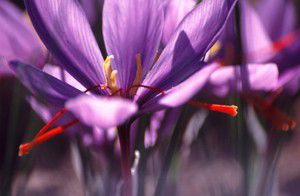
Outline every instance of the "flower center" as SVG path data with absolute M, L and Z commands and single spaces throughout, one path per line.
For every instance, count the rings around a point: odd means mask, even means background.
M 106 80 L 106 84 L 100 84 L 86 89 L 83 93 L 86 93 L 99 88 L 102 90 L 110 89 L 110 96 L 118 96 L 126 97 L 130 96 L 131 97 L 135 96 L 137 91 L 139 87 L 145 88 L 163 95 L 165 91 L 154 87 L 143 85 L 141 84 L 142 78 L 142 66 L 141 55 L 137 53 L 136 58 L 136 64 L 137 66 L 136 75 L 132 85 L 124 91 L 120 88 L 117 87 L 117 70 L 113 70 L 111 67 L 111 61 L 113 58 L 112 54 L 106 58 L 104 62 L 104 69 Z M 32 141 L 24 144 L 20 145 L 19 150 L 19 157 L 28 154 L 33 148 L 58 135 L 63 133 L 67 129 L 75 125 L 80 120 L 75 119 L 68 123 L 67 124 L 50 129 L 54 124 L 61 116 L 67 112 L 67 108 L 63 108 L 57 113 L 53 117 L 38 133 Z M 190 101 L 189 104 L 200 108 L 224 113 L 233 116 L 237 116 L 237 107 L 235 106 L 220 105 L 203 103 L 195 101 Z
M 135 96 L 137 91 L 139 87 L 150 89 L 148 90 L 154 91 L 158 93 L 164 94 L 164 91 L 151 86 L 143 85 L 141 84 L 142 80 L 142 76 L 143 72 L 141 55 L 139 52 L 136 56 L 136 66 L 137 66 L 136 70 L 136 74 L 133 82 L 131 86 L 126 89 L 118 88 L 117 81 L 118 70 L 113 70 L 111 66 L 111 62 L 114 57 L 113 55 L 110 55 L 105 59 L 104 64 L 104 69 L 106 80 L 106 84 L 101 85 L 97 85 L 86 90 L 85 92 L 86 92 L 99 88 L 103 90 L 105 89 L 109 89 L 110 91 L 110 96 L 114 96 L 129 97 L 131 98 Z

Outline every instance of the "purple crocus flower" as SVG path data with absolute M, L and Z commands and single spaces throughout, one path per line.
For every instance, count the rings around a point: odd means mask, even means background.
M 28 63 L 35 66 L 40 68 L 44 65 L 46 57 L 46 53 L 41 44 L 37 36 L 33 30 L 28 20 L 26 22 L 26 17 L 24 13 L 11 3 L 8 1 L 4 0 L 0 2 L 0 27 L 1 25 L 0 34 L 0 44 L 1 42 L 0 51 L 0 75 L 11 75 L 12 73 L 7 63 L 12 60 L 19 60 L 25 63 Z
M 264 0 L 259 2 L 254 6 L 246 1 L 242 5 L 244 12 L 243 20 L 245 24 L 242 29 L 244 43 L 244 49 L 246 53 L 246 57 L 248 61 L 255 61 L 265 63 L 272 62 L 278 64 L 278 81 L 272 90 L 271 94 L 278 96 L 284 93 L 278 93 L 283 91 L 286 95 L 293 96 L 299 91 L 300 83 L 300 61 L 299 57 L 300 47 L 300 36 L 299 29 L 297 29 L 297 18 L 296 9 L 293 1 L 287 0 Z M 254 37 L 260 37 L 260 44 L 256 45 L 252 44 L 257 40 L 253 40 Z M 272 10 L 272 12 L 266 11 L 268 10 Z M 293 127 L 296 123 L 292 123 Z M 254 36 L 255 33 L 258 36 Z
M 234 54 L 239 54 L 236 46 L 227 44 L 225 38 L 222 54 L 216 57 L 221 59 L 217 59 L 215 63 L 220 63 L 227 66 L 221 67 L 212 74 L 210 78 L 210 83 L 213 87 L 211 89 L 215 94 L 223 97 L 232 92 L 238 92 L 244 98 L 252 104 L 277 128 L 283 130 L 287 130 L 295 126 L 295 122 L 271 104 L 273 97 L 272 92 L 277 93 L 278 89 L 286 84 L 296 80 L 299 82 L 299 69 L 297 64 L 288 66 L 290 70 L 287 74 L 283 73 L 284 68 L 289 61 L 290 55 L 285 56 L 286 48 L 296 48 L 297 44 L 291 44 L 292 40 L 298 39 L 295 32 L 290 30 L 296 25 L 285 23 L 284 29 L 280 28 L 280 33 L 274 33 L 275 29 L 271 31 L 265 25 L 263 21 L 257 10 L 246 0 L 240 2 L 241 6 L 241 26 L 242 44 L 244 52 L 244 65 L 236 66 L 229 65 L 234 63 Z M 284 9 L 277 12 L 280 13 L 291 9 L 290 4 L 285 5 L 285 1 L 277 0 L 267 0 L 259 3 L 264 6 L 266 2 L 272 1 L 277 9 Z M 293 10 L 290 10 L 290 12 L 282 15 L 281 21 L 289 20 Z M 271 93 L 270 99 L 263 99 L 258 96 L 263 93 Z M 286 6 L 276 7 L 278 3 Z M 269 34 L 268 31 L 272 32 L 273 35 Z M 226 35 L 231 38 L 233 35 Z M 269 23 L 272 20 L 267 19 Z M 294 86 L 297 82 L 293 82 Z
M 221 45 L 220 54 L 217 55 L 214 63 L 223 65 L 211 75 L 210 80 L 215 89 L 213 89 L 216 94 L 223 97 L 227 96 L 231 92 L 237 92 L 241 94 L 263 92 L 268 92 L 276 88 L 278 81 L 278 69 L 277 64 L 270 61 L 251 61 L 244 60 L 245 65 L 236 65 L 236 59 L 240 57 L 238 54 L 240 52 L 237 46 L 236 33 L 231 29 L 234 29 L 234 18 L 232 18 L 228 24 L 227 30 L 222 41 L 218 44 Z M 257 36 L 261 34 L 258 22 L 259 19 L 254 9 L 248 4 L 247 0 L 240 2 L 241 8 L 241 25 L 243 41 L 244 51 L 247 54 L 254 50 L 253 47 L 261 47 L 261 48 L 269 46 L 269 43 L 259 40 L 264 36 Z
M 291 63 L 291 59 L 298 59 L 291 57 L 292 51 L 296 49 L 300 40 L 300 35 L 297 39 L 298 34 L 295 28 L 295 11 L 290 1 L 276 0 L 264 0 L 257 2 L 257 9 L 246 0 L 241 2 L 241 29 L 245 62 L 248 65 L 243 68 L 247 69 L 250 73 L 248 75 L 249 89 L 268 91 L 275 90 L 289 79 L 296 78 L 291 76 L 297 76 L 298 62 Z M 224 72 L 226 81 L 239 79 L 237 90 L 241 91 L 241 77 L 237 77 L 233 78 L 232 69 L 230 68 L 221 68 L 226 72 Z M 223 55 L 222 59 L 229 59 L 228 56 L 234 58 L 233 54 L 238 53 L 237 48 L 233 46 L 231 49 L 234 51 L 227 50 Z M 224 95 L 228 92 L 228 88 L 222 87 L 220 85 L 220 93 Z M 213 75 L 213 83 L 217 82 L 219 86 L 221 82 L 216 80 L 215 76 L 221 74 L 220 69 L 218 74 Z M 270 12 L 266 11 L 270 6 L 274 6 L 274 11 Z M 295 72 L 284 72 L 290 68 Z M 230 49 L 226 43 L 224 43 L 224 48 Z M 239 71 L 240 67 L 236 65 L 235 70 Z M 259 64 L 264 65 L 260 70 L 259 68 Z M 276 17 L 271 14 L 277 12 Z M 297 51 L 293 51 L 294 55 L 297 54 Z M 276 25 L 282 24 L 280 28 Z M 268 66 L 269 71 L 265 71 Z M 256 82 L 252 82 L 255 77 Z M 228 37 L 232 37 L 232 35 L 227 35 Z M 244 68 L 251 66 L 252 68 Z M 293 43 L 295 40 L 298 42 Z M 251 70 L 256 70 L 255 72 Z
M 297 16 L 295 7 L 292 1 L 278 0 L 264 0 L 258 2 L 256 6 L 250 5 L 246 0 L 243 4 L 244 15 L 243 19 L 245 24 L 242 29 L 243 32 L 244 48 L 247 60 L 251 62 L 273 62 L 278 65 L 279 73 L 279 77 L 278 84 L 275 90 L 281 88 L 287 89 L 289 94 L 294 94 L 298 91 L 300 82 L 300 74 L 299 70 L 300 60 L 298 54 L 300 50 L 300 34 L 297 28 Z M 273 12 L 266 11 L 270 9 Z M 260 36 L 252 36 L 255 34 Z M 253 40 L 257 38 L 260 40 Z
M 45 45 L 67 72 L 86 88 L 85 92 L 81 91 L 58 79 L 29 65 L 17 61 L 10 63 L 25 86 L 47 103 L 62 108 L 37 135 L 33 141 L 20 146 L 20 155 L 26 154 L 35 146 L 56 135 L 64 132 L 64 130 L 80 122 L 90 127 L 105 129 L 118 126 L 120 140 L 125 192 L 130 195 L 131 191 L 129 135 L 130 122 L 145 112 L 152 112 L 171 107 L 176 107 L 185 103 L 202 88 L 216 66 L 206 66 L 203 60 L 205 54 L 216 41 L 224 28 L 226 22 L 234 7 L 236 0 L 205 0 L 192 10 L 178 26 L 157 61 L 153 63 L 160 43 L 163 30 L 163 7 L 160 0 L 113 0 L 105 1 L 103 12 L 103 32 L 106 49 L 109 56 L 104 60 L 83 10 L 78 2 L 73 0 L 25 0 L 26 7 L 34 27 Z M 75 119 L 66 124 L 47 131 L 50 126 L 61 116 L 68 112 L 75 116 Z M 236 116 L 236 107 L 228 106 L 219 110 Z M 203 107 L 212 108 L 210 104 L 202 105 Z
M 96 126 L 102 128 L 107 128 L 121 124 L 134 115 L 138 115 L 144 112 L 154 111 L 168 107 L 176 107 L 188 101 L 204 84 L 215 66 L 204 66 L 202 60 L 205 53 L 215 42 L 224 27 L 225 22 L 231 12 L 236 1 L 227 1 L 223 0 L 213 1 L 208 0 L 204 1 L 192 11 L 179 26 L 157 62 L 152 66 L 161 37 L 163 26 L 163 10 L 160 1 L 150 1 L 144 2 L 136 0 L 113 1 L 107 1 L 104 6 L 103 31 L 108 54 L 114 54 L 114 59 L 111 55 L 104 61 L 95 41 L 84 13 L 78 3 L 72 0 L 53 0 L 38 1 L 25 1 L 28 12 L 33 24 L 45 45 L 62 64 L 66 70 L 87 89 L 94 89 L 87 94 L 43 72 L 23 63 L 13 62 L 12 65 L 22 81 L 32 92 L 42 97 L 44 101 L 61 107 L 65 107 L 82 122 L 91 127 Z M 157 89 L 165 89 L 163 92 Z M 119 95 L 113 97 L 108 95 Z

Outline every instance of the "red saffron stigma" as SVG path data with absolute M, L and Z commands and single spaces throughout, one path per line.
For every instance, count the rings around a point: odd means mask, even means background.
M 278 53 L 283 50 L 285 49 L 293 43 L 297 38 L 299 34 L 299 30 L 292 32 L 286 35 L 285 35 L 277 40 L 276 40 L 273 42 L 268 46 L 260 49 L 256 51 L 250 52 L 249 56 L 250 58 L 255 57 L 258 55 L 259 56 L 263 54 L 274 53 Z
M 278 52 L 290 45 L 294 42 L 297 37 L 298 32 L 296 31 L 297 32 L 292 32 L 284 36 L 277 40 L 278 41 L 273 42 L 273 49 L 276 51 L 274 52 Z
M 40 136 L 46 132 L 58 119 L 58 118 L 64 114 L 67 110 L 68 109 L 64 108 L 62 109 L 54 115 L 54 117 L 41 129 L 35 137 L 36 138 Z
M 28 154 L 32 149 L 38 145 L 39 145 L 52 138 L 64 132 L 65 130 L 66 129 L 74 125 L 78 122 L 78 120 L 74 120 L 69 123 L 65 125 L 59 126 L 50 130 L 47 132 L 39 136 L 34 138 L 34 140 L 28 143 L 27 143 L 20 145 L 19 150 L 19 156 L 22 156 Z
M 253 104 L 254 108 L 258 111 L 263 115 L 265 119 L 269 120 L 276 129 L 284 131 L 289 131 L 287 130 L 291 129 L 295 128 L 296 124 L 296 122 L 284 113 L 282 112 L 277 108 L 272 105 L 269 101 L 257 96 L 253 96 L 247 99 L 247 100 Z
M 211 104 L 199 102 L 194 100 L 191 100 L 187 103 L 190 105 L 195 106 L 201 108 L 207 109 L 213 111 L 224 113 L 234 117 L 236 116 L 238 112 L 237 111 L 238 107 L 234 105 L 227 105 Z
M 37 145 L 38 145 L 55 136 L 64 132 L 64 130 L 77 123 L 79 121 L 76 119 L 65 125 L 57 127 L 48 131 L 47 131 L 67 110 L 68 109 L 64 108 L 57 112 L 51 120 L 40 130 L 31 142 L 20 145 L 19 150 L 19 156 L 24 156 L 22 155 L 28 154 L 29 151 Z

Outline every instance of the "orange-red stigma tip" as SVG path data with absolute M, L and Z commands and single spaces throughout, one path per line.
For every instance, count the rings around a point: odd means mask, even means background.
M 19 147 L 19 153 L 18 154 L 20 157 L 25 155 L 29 153 L 33 146 L 33 144 L 29 143 L 25 143 L 27 144 L 21 144 Z
M 253 104 L 253 105 L 257 111 L 261 113 L 264 117 L 266 119 L 277 129 L 283 131 L 289 131 L 290 129 L 294 129 L 296 126 L 296 122 L 286 114 L 280 111 L 281 110 L 271 104 L 273 100 L 269 101 L 257 96 L 253 96 L 253 97 L 248 98 L 248 101 Z
M 28 154 L 35 146 L 39 145 L 56 136 L 63 133 L 67 128 L 72 126 L 77 123 L 77 120 L 75 120 L 66 125 L 60 126 L 50 130 L 47 132 L 39 136 L 34 138 L 31 142 L 20 145 L 19 150 L 19 156 L 22 156 Z
M 226 105 L 212 104 L 204 103 L 192 100 L 188 102 L 190 105 L 206 109 L 213 111 L 224 113 L 234 117 L 238 114 L 237 109 L 238 111 L 238 107 L 234 105 Z
M 222 105 L 212 104 L 211 106 L 211 110 L 224 113 L 234 117 L 238 114 L 238 107 L 234 105 Z
M 288 122 L 284 123 L 283 122 L 280 128 L 281 130 L 286 132 L 290 130 L 295 128 L 296 126 L 296 122 L 293 120 L 289 120 Z

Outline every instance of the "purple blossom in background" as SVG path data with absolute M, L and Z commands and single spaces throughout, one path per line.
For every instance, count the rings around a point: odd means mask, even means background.
M 230 65 L 239 58 L 238 41 L 232 42 L 234 35 L 234 31 L 226 31 L 225 37 L 215 48 L 222 47 L 219 54 L 213 59 L 215 63 L 224 65 L 212 74 L 209 81 L 215 94 L 219 96 L 224 97 L 230 93 L 237 92 L 243 97 L 252 101 L 249 101 L 262 111 L 263 115 L 275 125 L 279 129 L 287 130 L 295 126 L 295 122 L 277 110 L 273 111 L 274 108 L 271 109 L 271 103 L 275 94 L 282 88 L 289 89 L 293 88 L 293 92 L 297 92 L 299 83 L 299 65 L 296 61 L 297 58 L 292 58 L 299 50 L 298 44 L 300 36 L 295 27 L 295 12 L 294 8 L 291 4 L 281 0 L 266 0 L 257 2 L 257 9 L 249 2 L 245 0 L 240 2 L 241 14 L 241 37 L 243 53 L 242 65 Z M 271 93 L 271 96 L 265 100 L 257 100 L 262 93 Z M 278 15 L 274 16 L 269 12 L 265 11 L 271 6 L 274 6 Z M 281 30 L 277 30 L 276 24 L 281 25 Z M 232 23 L 229 22 L 229 28 L 233 28 Z M 265 111 L 268 107 L 269 112 Z M 272 110 L 273 114 L 268 113 Z M 292 64 L 291 60 L 295 61 Z M 272 15 L 267 17 L 268 14 Z
M 300 79 L 299 65 L 300 61 L 298 54 L 300 50 L 300 35 L 296 25 L 297 19 L 296 20 L 297 14 L 293 2 L 289 0 L 288 1 L 280 0 L 265 0 L 257 2 L 256 6 L 251 5 L 245 1 L 242 5 L 244 17 L 242 16 L 245 25 L 243 27 L 244 50 L 248 61 L 263 62 L 273 62 L 278 65 L 279 73 L 278 83 L 275 90 L 282 87 L 288 90 L 287 92 L 294 94 L 299 89 Z M 272 12 L 265 11 L 268 9 L 273 10 Z M 260 40 L 253 40 L 253 38 L 257 38 Z M 253 36 L 255 35 L 261 35 L 259 36 Z
M 1 44 L 0 51 L 0 75 L 13 74 L 8 65 L 8 62 L 12 60 L 19 60 L 25 63 L 28 63 L 41 69 L 46 60 L 47 53 L 37 36 L 28 19 L 24 13 L 11 3 L 8 1 L 1 1 L 0 6 L 0 27 L 1 25 L 0 34 L 0 40 Z
M 242 90 L 241 79 L 249 80 L 245 82 L 249 86 L 244 86 L 244 91 L 259 90 L 267 92 L 277 89 L 285 84 L 289 83 L 294 84 L 299 83 L 299 67 L 297 62 L 291 63 L 291 60 L 295 61 L 298 58 L 293 58 L 290 56 L 297 54 L 298 42 L 300 38 L 295 27 L 295 8 L 292 6 L 290 1 L 274 0 L 265 0 L 257 2 L 257 11 L 252 4 L 245 0 L 241 2 L 241 15 L 242 43 L 247 65 L 244 68 L 240 68 L 239 66 L 227 67 L 222 68 L 212 75 L 211 82 L 216 88 L 216 93 L 222 96 L 228 94 L 230 88 L 234 88 L 238 91 Z M 223 55 L 223 61 L 232 57 L 237 52 L 237 47 L 230 45 L 223 44 L 225 49 L 227 46 L 227 51 Z M 274 12 L 269 12 L 265 11 L 269 6 L 274 6 Z M 240 75 L 243 69 L 248 73 L 247 77 Z M 282 27 L 280 29 L 276 28 L 275 24 Z M 217 76 L 226 75 L 222 79 Z M 229 32 L 226 36 L 230 38 L 229 34 L 233 32 Z M 292 45 L 291 40 L 296 40 Z M 258 68 L 260 63 L 261 65 L 262 69 Z M 277 16 L 272 16 L 275 12 Z M 225 64 L 231 63 L 233 62 L 225 62 Z M 269 71 L 265 69 L 269 67 Z M 235 76 L 236 71 L 238 75 Z M 297 88 L 293 91 L 296 92 Z

